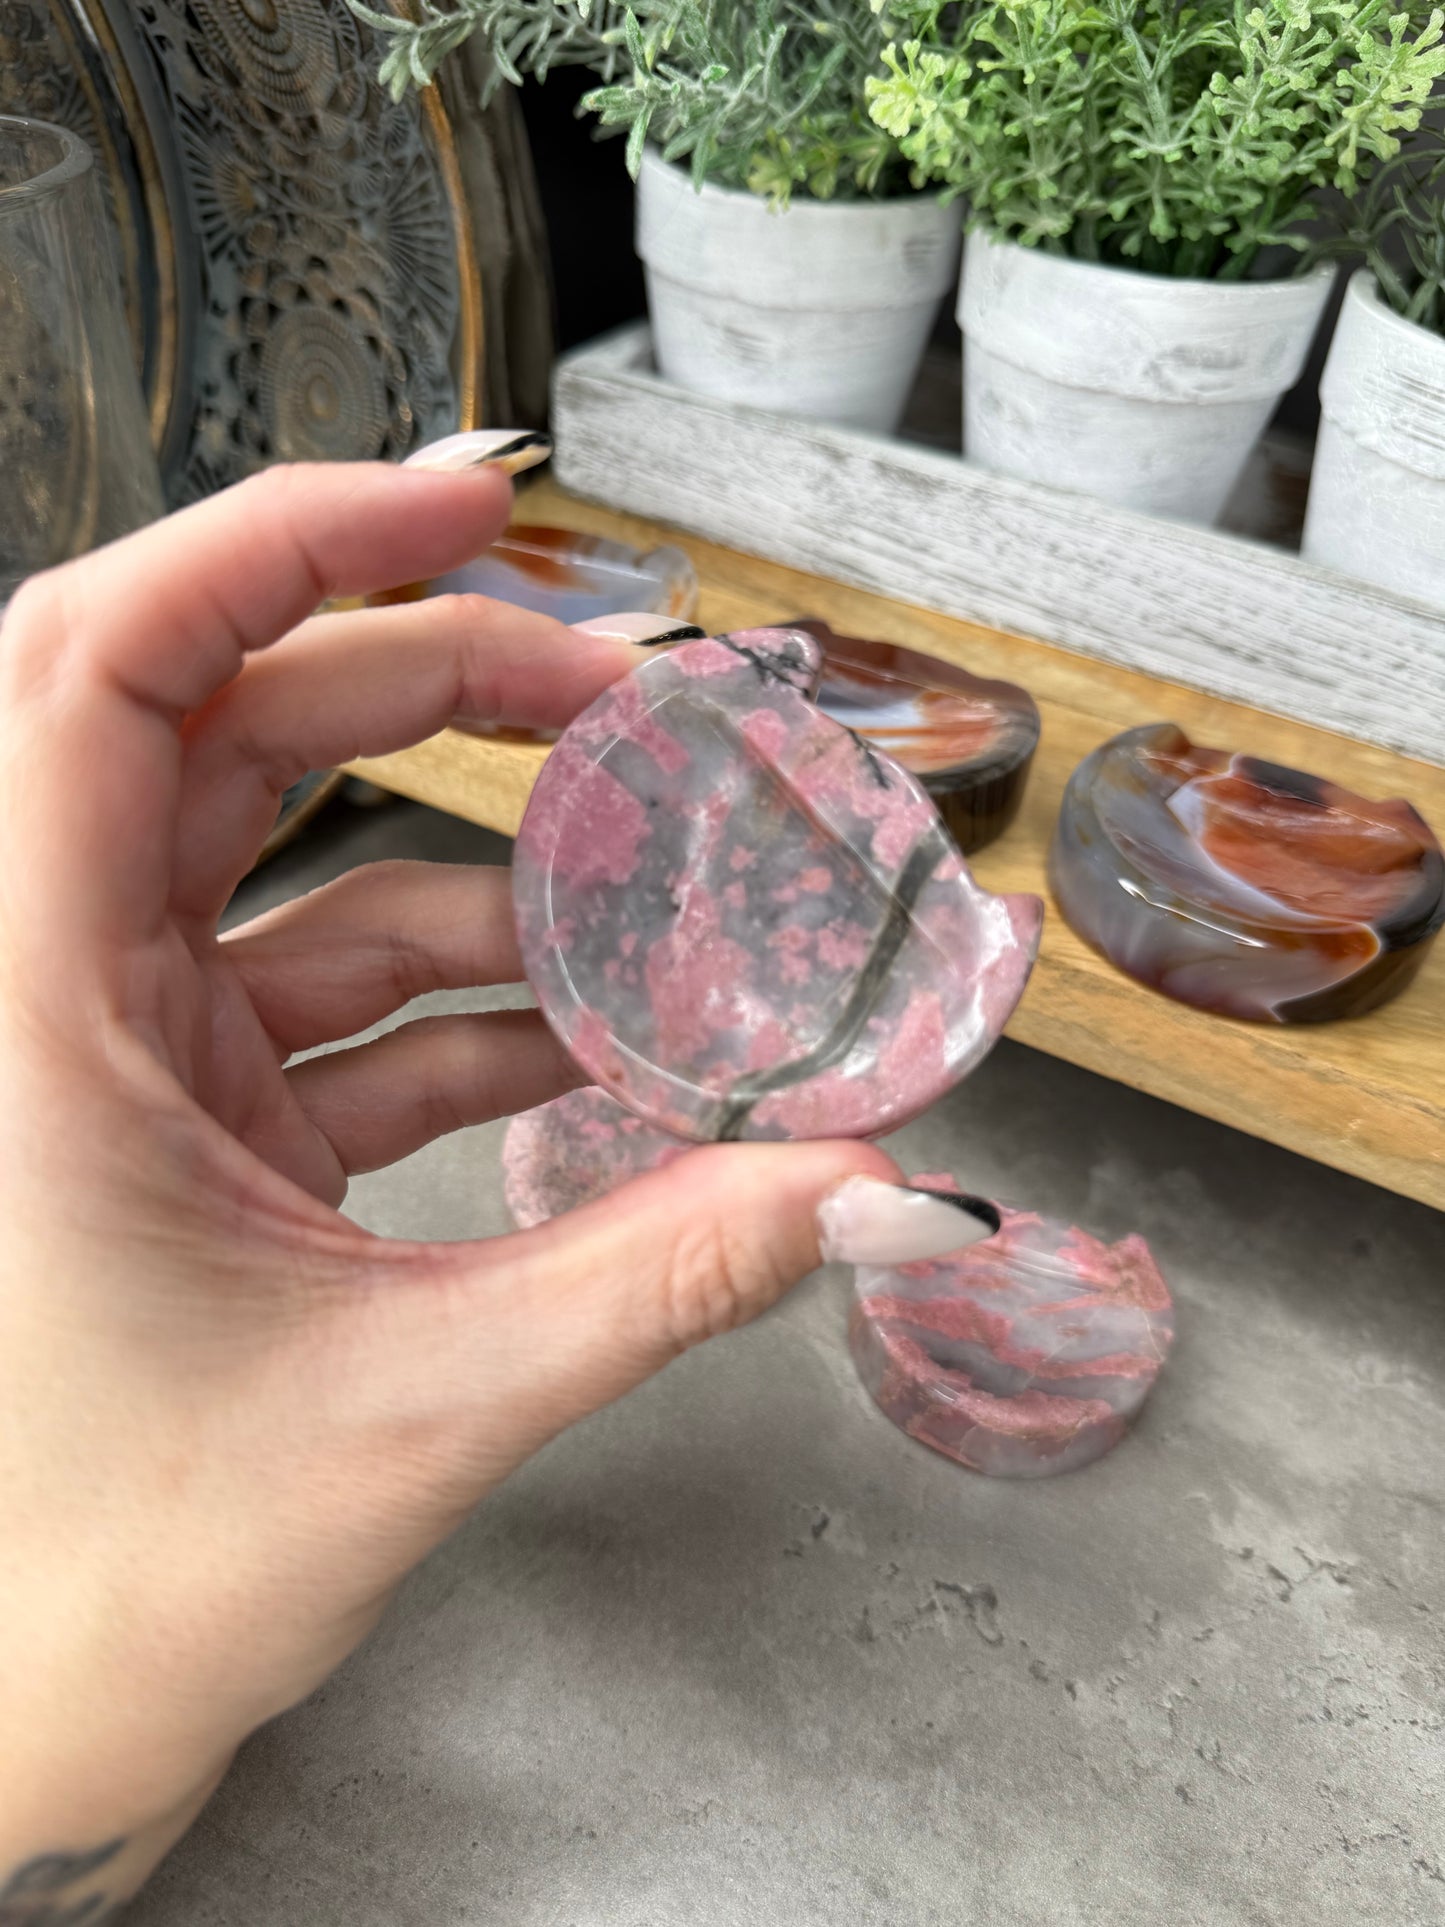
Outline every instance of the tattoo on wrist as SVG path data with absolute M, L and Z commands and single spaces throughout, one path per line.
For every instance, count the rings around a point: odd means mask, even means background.
M 98 1886 L 94 1879 L 121 1851 L 127 1842 L 120 1837 L 90 1851 L 78 1853 L 59 1852 L 36 1856 L 15 1869 L 0 1885 L 0 1927 L 101 1927 L 119 1917 L 119 1905 L 110 1896 L 103 1881 Z

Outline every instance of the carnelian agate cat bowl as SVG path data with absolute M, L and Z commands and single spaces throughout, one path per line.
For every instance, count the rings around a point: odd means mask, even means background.
M 822 646 L 824 657 L 818 707 L 890 756 L 921 780 L 965 856 L 982 848 L 1003 833 L 1018 813 L 1040 732 L 1039 712 L 1029 692 L 1010 682 L 980 678 L 954 664 L 894 644 L 838 634 L 821 621 L 804 619 L 790 625 L 812 635 Z
M 477 558 L 448 575 L 368 598 L 379 606 L 448 593 L 479 594 L 572 623 L 621 612 L 654 612 L 686 619 L 692 615 L 697 595 L 697 580 L 688 556 L 673 546 L 643 552 L 607 538 L 543 525 L 514 524 Z
M 1177 726 L 1158 723 L 1111 738 L 1079 765 L 1066 790 L 1050 855 L 1050 880 L 1061 911 L 1074 929 L 1126 973 L 1184 1003 L 1234 1017 L 1279 1023 L 1316 1022 L 1366 1013 L 1401 992 L 1417 971 L 1445 917 L 1445 860 L 1430 828 L 1408 802 L 1366 800 L 1322 779 L 1238 754 L 1193 745 Z

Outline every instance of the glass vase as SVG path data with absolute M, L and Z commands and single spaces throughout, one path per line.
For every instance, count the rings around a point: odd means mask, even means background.
M 0 115 L 0 488 L 0 609 L 25 577 L 134 529 L 162 514 L 161 488 L 122 306 L 115 259 L 88 146 L 68 130 L 39 121 Z

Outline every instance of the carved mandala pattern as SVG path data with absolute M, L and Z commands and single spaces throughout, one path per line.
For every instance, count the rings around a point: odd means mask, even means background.
M 459 321 L 460 294 L 453 212 L 418 103 L 393 104 L 376 83 L 373 39 L 338 0 L 136 0 L 130 16 L 152 55 L 169 110 L 166 136 L 176 144 L 190 202 L 188 221 L 197 253 L 198 308 L 183 324 L 182 359 L 191 372 L 193 429 L 183 471 L 169 479 L 173 502 L 192 500 L 273 460 L 395 456 L 456 426 L 459 399 L 449 360 Z
M 127 305 L 138 340 L 148 332 L 154 297 L 150 230 L 113 81 L 85 25 L 85 8 L 124 12 L 126 58 L 148 104 L 150 138 L 175 161 L 185 203 L 169 208 L 179 262 L 179 357 L 166 487 L 173 505 L 204 495 L 276 459 L 396 456 L 457 426 L 460 397 L 450 364 L 462 308 L 453 206 L 423 111 L 415 99 L 394 105 L 375 81 L 375 40 L 339 0 L 0 0 L 0 109 L 56 121 L 82 136 L 101 157 L 100 179 L 126 242 Z M 26 430 L 0 408 L 16 434 Z
M 349 324 L 330 309 L 306 306 L 286 311 L 267 335 L 260 354 L 256 393 L 279 455 L 285 459 L 324 459 L 346 455 L 357 441 L 379 446 L 386 432 L 386 395 L 380 367 L 368 356 L 355 354 Z
M 191 0 L 192 9 L 204 30 L 206 45 L 201 64 L 209 69 L 222 62 L 247 80 L 255 95 L 285 114 L 323 108 L 333 97 L 339 77 L 335 39 L 320 12 L 288 4 L 285 13 L 270 0 Z
M 81 85 L 70 48 L 64 42 L 62 24 L 43 0 L 4 0 L 0 5 L 0 112 L 24 114 L 65 126 L 95 147 L 98 127 L 94 110 Z

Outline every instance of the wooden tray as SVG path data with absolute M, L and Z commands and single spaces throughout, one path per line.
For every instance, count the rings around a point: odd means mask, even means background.
M 1365 1018 L 1333 1025 L 1291 1028 L 1248 1025 L 1189 1010 L 1135 984 L 1080 943 L 1050 904 L 1038 967 L 1007 1033 L 1021 1042 L 1427 1203 L 1445 1209 L 1445 937 L 1402 998 Z M 1193 737 L 1327 775 L 1366 794 L 1406 796 L 1439 828 L 1445 825 L 1445 769 L 1002 631 L 907 606 L 578 502 L 544 480 L 526 491 L 524 518 L 613 536 L 644 547 L 675 540 L 693 557 L 701 583 L 700 621 L 715 631 L 813 614 L 840 631 L 892 640 L 1028 686 L 1039 703 L 1044 728 L 1022 815 L 1004 838 L 971 860 L 980 881 L 993 890 L 1030 890 L 1046 896 L 1045 855 L 1064 785 L 1082 756 L 1119 729 L 1164 719 L 1176 721 Z M 499 744 L 450 730 L 414 750 L 350 766 L 373 782 L 505 833 L 514 834 L 545 749 Z
M 903 437 L 891 440 L 847 428 L 718 402 L 675 388 L 655 373 L 647 328 L 641 325 L 575 351 L 560 364 L 553 389 L 558 480 L 575 495 L 661 520 L 747 552 L 952 615 L 1040 638 L 1094 657 L 1264 708 L 1418 756 L 1445 759 L 1445 609 L 1431 609 L 1303 561 L 1279 545 L 1279 510 L 1248 476 L 1218 530 L 1144 516 L 1070 492 L 991 475 L 959 459 L 959 393 L 926 364 Z

